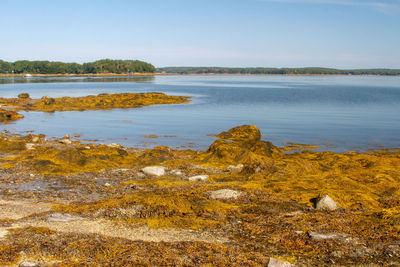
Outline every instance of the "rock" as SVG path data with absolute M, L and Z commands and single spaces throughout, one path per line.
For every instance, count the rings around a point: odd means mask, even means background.
M 330 239 L 342 239 L 348 237 L 348 235 L 347 234 L 339 233 L 334 233 L 324 234 L 316 232 L 308 232 L 307 234 L 310 238 L 315 240 L 318 241 Z
M 33 136 L 32 138 L 32 142 L 35 143 L 36 143 L 40 141 L 40 137 L 38 136 Z
M 26 143 L 25 146 L 26 149 L 29 150 L 34 150 L 35 148 L 35 144 L 31 143 Z
M 288 267 L 295 266 L 289 262 L 276 259 L 271 257 L 267 266 L 270 267 Z
M 198 176 L 193 176 L 188 178 L 189 181 L 195 181 L 204 182 L 208 181 L 209 176 L 207 175 L 196 175 Z
M 161 166 L 151 166 L 143 168 L 141 170 L 144 174 L 149 175 L 156 176 L 160 176 L 165 175 L 165 167 Z
M 243 142 L 254 143 L 260 140 L 261 138 L 261 133 L 257 126 L 250 125 L 241 125 L 243 126 L 238 126 L 231 129 L 226 132 L 223 132 L 216 136 L 222 139 L 226 139 Z
M 109 187 L 112 185 L 108 183 L 105 183 L 104 186 Z
M 72 144 L 72 140 L 71 142 L 70 138 L 68 134 L 66 135 L 62 138 L 60 142 L 64 144 L 68 144 L 66 145 L 71 144 Z
M 18 98 L 23 99 L 29 99 L 30 97 L 31 96 L 27 93 L 20 93 L 19 95 L 18 93 Z
M 136 177 L 139 178 L 144 178 L 146 175 L 142 172 L 138 172 L 137 174 L 136 172 Z
M 213 199 L 235 199 L 242 195 L 242 193 L 234 190 L 228 189 L 220 189 L 222 190 L 211 191 L 209 196 Z
M 23 118 L 24 116 L 16 112 L 8 110 L 0 109 L 0 121 L 6 121 L 17 120 Z
M 115 143 L 112 143 L 107 145 L 109 147 L 118 148 L 123 147 L 119 144 Z
M 41 103 L 43 103 L 45 105 L 50 105 L 55 103 L 55 99 L 48 96 L 43 96 L 41 99 Z
M 227 171 L 234 172 L 241 172 L 243 170 L 244 166 L 243 164 L 239 164 L 235 166 L 233 165 L 231 165 L 227 167 Z
M 67 222 L 80 220 L 84 220 L 84 218 L 79 216 L 74 216 L 70 214 L 64 213 L 51 213 L 47 218 L 48 221 L 51 222 Z
M 40 264 L 39 263 L 29 262 L 22 262 L 17 266 L 22 267 L 40 267 Z
M 315 208 L 319 210 L 329 210 L 333 211 L 337 209 L 338 209 L 337 204 L 329 195 L 326 195 L 316 201 Z
M 170 173 L 173 175 L 180 176 L 184 175 L 183 174 L 181 170 L 172 170 Z

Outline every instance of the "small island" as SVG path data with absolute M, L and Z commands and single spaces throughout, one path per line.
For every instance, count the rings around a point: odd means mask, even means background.
M 28 93 L 19 94 L 17 98 L 0 98 L 0 121 L 18 120 L 24 116 L 17 113 L 19 111 L 41 111 L 45 112 L 64 111 L 106 110 L 118 108 L 120 109 L 135 108 L 153 105 L 166 104 L 174 104 L 189 103 L 189 97 L 185 96 L 171 96 L 163 93 L 152 92 L 150 93 L 114 93 L 110 94 L 104 93 L 97 95 L 91 95 L 83 97 L 66 97 L 53 98 L 46 96 L 39 99 L 31 99 Z

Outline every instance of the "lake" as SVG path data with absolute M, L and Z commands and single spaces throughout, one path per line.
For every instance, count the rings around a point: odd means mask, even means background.
M 37 112 L 21 112 L 26 118 L 9 124 L 0 125 L 2 130 L 8 130 L 14 133 L 22 133 L 33 130 L 35 134 L 43 133 L 50 137 L 61 137 L 67 134 L 80 135 L 79 140 L 95 140 L 100 143 L 119 143 L 125 146 L 136 147 L 152 147 L 158 145 L 164 145 L 176 148 L 206 149 L 213 141 L 212 135 L 239 125 L 250 124 L 258 126 L 263 134 L 263 139 L 270 141 L 277 145 L 282 145 L 288 142 L 319 145 L 321 150 L 343 151 L 352 150 L 362 151 L 383 146 L 389 148 L 400 148 L 400 77 L 359 76 L 243 76 L 220 75 L 216 76 L 166 76 L 144 77 L 119 77 L 25 78 L 0 78 L 0 97 L 16 97 L 19 93 L 26 92 L 34 98 L 39 98 L 45 95 L 53 97 L 70 96 L 83 96 L 93 94 L 119 92 L 162 92 L 167 94 L 192 96 L 191 104 L 153 106 L 135 109 L 118 109 L 106 111 L 60 112 L 49 113 Z

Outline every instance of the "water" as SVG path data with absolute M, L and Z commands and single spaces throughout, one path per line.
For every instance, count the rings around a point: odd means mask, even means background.
M 83 78 L 0 78 L 0 97 L 15 97 L 22 92 L 28 92 L 32 97 L 37 98 L 47 95 L 52 97 L 69 96 L 82 96 L 93 94 L 119 92 L 161 92 L 177 95 L 188 95 L 193 97 L 191 104 L 175 105 L 163 105 L 124 110 L 44 113 L 40 112 L 22 112 L 26 118 L 0 127 L 4 130 L 20 133 L 32 130 L 37 134 L 41 133 L 60 138 L 66 134 L 80 134 L 80 140 L 98 140 L 104 143 L 119 143 L 126 146 L 137 147 L 151 147 L 157 145 L 166 145 L 172 147 L 190 147 L 196 149 L 206 149 L 214 139 L 209 136 L 242 124 L 250 124 L 257 125 L 263 133 L 263 139 L 279 145 L 289 142 L 320 145 L 322 150 L 344 151 L 349 150 L 366 150 L 381 145 L 389 148 L 400 147 L 400 77 L 353 76 L 222 76 L 182 76 Z M 143 135 L 158 135 L 155 139 L 144 138 Z

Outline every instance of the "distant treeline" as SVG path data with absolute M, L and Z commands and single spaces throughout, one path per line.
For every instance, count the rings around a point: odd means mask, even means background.
M 269 74 L 292 75 L 400 75 L 400 69 L 357 69 L 345 70 L 326 68 L 313 67 L 301 68 L 237 68 L 215 67 L 165 67 L 157 69 L 157 72 L 164 73 L 192 74 Z
M 119 74 L 124 73 L 132 73 L 136 72 L 143 73 L 153 73 L 156 69 L 152 64 L 137 60 L 116 60 L 104 59 L 98 61 L 81 64 L 75 63 L 54 62 L 46 61 L 29 61 L 25 60 L 13 62 L 7 62 L 0 60 L 0 73 L 13 73 L 18 74 L 22 73 L 37 74 L 68 74 L 113 73 Z

